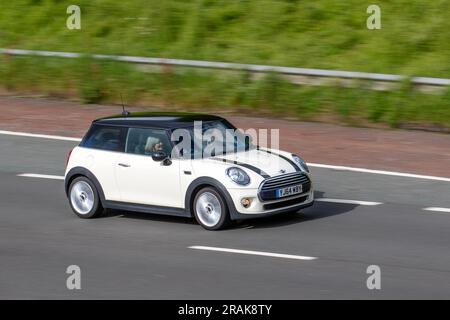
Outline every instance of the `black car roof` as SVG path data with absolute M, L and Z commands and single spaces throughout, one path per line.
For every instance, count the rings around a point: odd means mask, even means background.
M 172 129 L 181 127 L 185 127 L 191 124 L 195 121 L 206 121 L 223 120 L 223 118 L 216 116 L 207 114 L 174 112 L 138 112 L 134 113 L 130 113 L 126 116 L 121 114 L 98 119 L 92 123 L 107 125 L 128 126 L 148 127 L 157 128 Z

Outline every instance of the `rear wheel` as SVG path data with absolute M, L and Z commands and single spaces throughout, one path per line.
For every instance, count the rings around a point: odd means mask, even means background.
M 69 199 L 71 207 L 75 214 L 81 218 L 85 218 L 85 219 L 98 217 L 102 214 L 103 210 L 99 197 L 98 192 L 94 184 L 87 178 L 83 176 L 84 177 L 79 177 L 73 180 L 70 186 L 69 191 Z
M 193 207 L 194 215 L 198 223 L 208 230 L 217 230 L 222 229 L 229 225 L 230 221 L 228 209 L 225 202 L 219 192 L 215 188 L 207 187 L 200 190 L 196 195 L 194 201 Z

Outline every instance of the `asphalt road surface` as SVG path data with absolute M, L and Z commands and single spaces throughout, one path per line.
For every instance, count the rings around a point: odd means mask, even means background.
M 423 210 L 430 207 L 450 208 L 450 182 L 313 168 L 317 198 L 328 198 L 299 213 L 243 222 L 230 229 L 217 232 L 207 232 L 190 219 L 115 211 L 102 218 L 91 220 L 78 219 L 71 211 L 63 190 L 63 180 L 22 177 L 17 175 L 27 173 L 62 176 L 67 153 L 77 142 L 0 135 L 0 299 L 258 299 L 378 299 L 407 298 L 450 299 L 450 212 Z M 68 290 L 66 286 L 66 267 L 77 264 L 81 269 L 81 290 Z M 381 271 L 381 290 L 368 290 L 366 269 L 371 265 L 378 265 Z M 201 246 L 274 253 L 268 256 L 194 249 L 190 246 Z M 289 259 L 275 254 L 314 257 L 313 260 Z M 345 203 L 341 200 L 367 201 Z

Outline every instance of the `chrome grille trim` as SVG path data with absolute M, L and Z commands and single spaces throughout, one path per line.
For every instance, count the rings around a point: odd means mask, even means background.
M 294 177 L 279 181 L 266 181 L 264 184 L 263 188 L 264 190 L 273 188 L 277 188 L 281 186 L 286 186 L 292 184 L 302 184 L 310 181 L 309 180 L 306 176 L 301 176 L 303 177 Z
M 309 178 L 303 173 L 300 172 L 296 172 L 296 173 L 284 175 L 266 179 L 263 183 L 261 187 L 262 191 L 268 188 L 277 188 L 281 187 L 288 186 L 291 184 L 294 184 L 298 182 L 300 183 L 304 183 L 309 182 Z
M 261 184 L 258 191 L 258 196 L 261 201 L 279 200 L 282 201 L 291 197 L 277 199 L 273 197 L 273 193 L 275 193 L 275 189 L 281 188 L 289 186 L 301 184 L 306 192 L 308 192 L 311 186 L 311 182 L 309 178 L 305 173 L 301 172 L 296 172 L 265 179 Z

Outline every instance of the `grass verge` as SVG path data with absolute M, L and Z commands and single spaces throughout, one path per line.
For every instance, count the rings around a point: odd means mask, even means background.
M 79 98 L 86 103 L 120 103 L 121 93 L 126 103 L 172 110 L 189 110 L 196 111 L 207 110 L 226 111 L 258 115 L 265 115 L 311 121 L 329 122 L 356 126 L 413 128 L 450 131 L 450 89 L 443 94 L 425 94 L 413 89 L 409 83 L 404 83 L 400 89 L 391 91 L 376 91 L 362 88 L 351 88 L 320 86 L 302 86 L 293 84 L 272 73 L 254 80 L 248 72 L 232 72 L 209 70 L 198 70 L 163 67 L 162 71 L 149 68 L 145 71 L 134 65 L 124 63 L 93 60 L 88 58 L 76 59 L 51 59 L 39 57 L 21 57 L 3 56 L 0 66 L 0 85 L 9 90 L 15 92 L 43 94 L 52 97 Z

